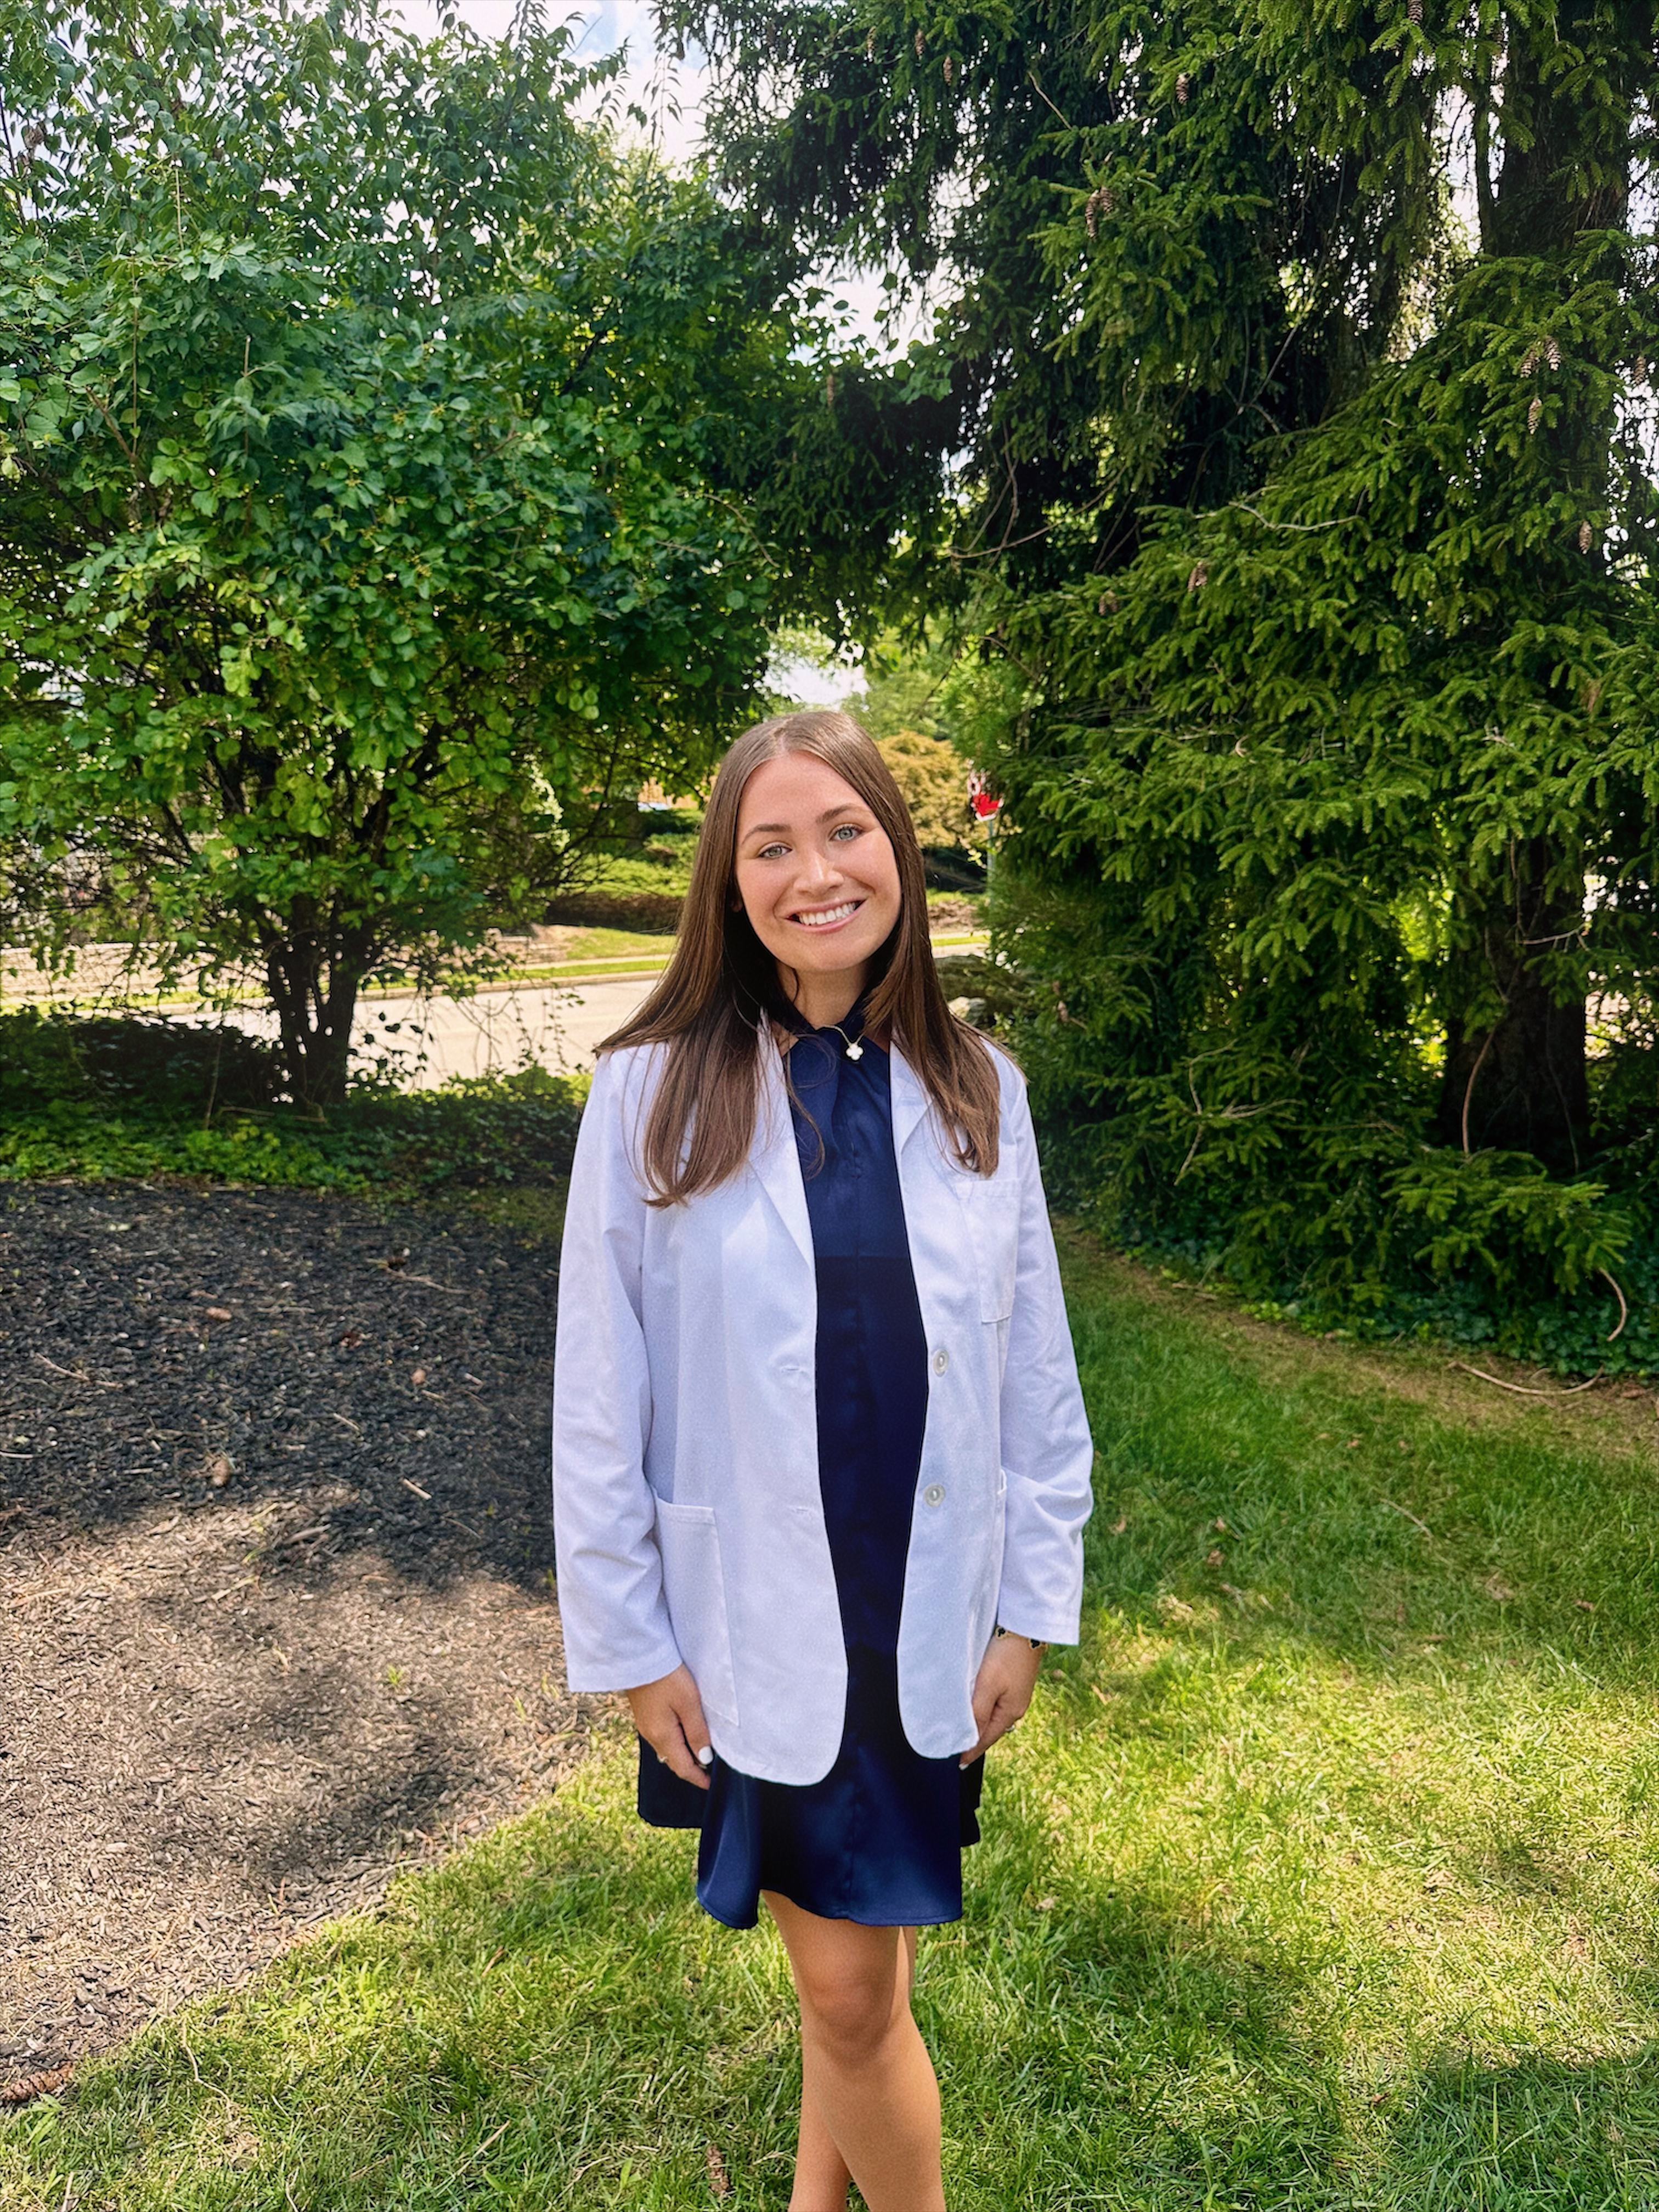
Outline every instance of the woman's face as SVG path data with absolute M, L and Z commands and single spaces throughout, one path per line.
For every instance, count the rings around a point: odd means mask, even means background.
M 756 935 L 782 967 L 799 976 L 800 988 L 793 994 L 810 1019 L 839 1020 L 862 989 L 869 963 L 898 922 L 901 898 L 897 864 L 890 841 L 856 792 L 823 762 L 807 754 L 787 754 L 765 762 L 748 780 L 739 810 L 735 872 L 736 886 Z M 837 1012 L 821 1012 L 828 997 L 845 997 Z

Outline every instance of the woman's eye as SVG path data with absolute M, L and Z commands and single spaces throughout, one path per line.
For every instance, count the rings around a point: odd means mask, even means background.
M 788 849 L 786 845 L 780 843 L 773 843 L 761 849 L 757 855 L 757 860 L 766 860 L 780 857 L 786 854 Z
M 840 840 L 843 841 L 855 838 L 861 834 L 859 825 L 849 823 L 839 826 L 831 835 L 832 841 Z

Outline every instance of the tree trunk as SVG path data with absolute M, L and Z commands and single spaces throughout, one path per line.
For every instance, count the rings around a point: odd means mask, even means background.
M 1451 964 L 1452 1008 L 1437 1130 L 1442 1141 L 1472 1151 L 1485 1146 L 1530 1152 L 1557 1170 L 1571 1172 L 1580 1162 L 1589 1130 L 1583 992 L 1564 983 L 1559 955 L 1577 945 L 1583 930 L 1583 882 L 1574 884 L 1569 859 L 1539 836 L 1514 849 L 1510 880 L 1481 907 L 1464 908 L 1471 951 Z M 1555 64 L 1557 24 L 1530 25 L 1507 14 L 1503 103 L 1510 123 L 1498 178 L 1480 177 L 1483 250 L 1498 256 L 1546 260 L 1565 254 L 1583 234 L 1623 224 L 1628 198 L 1629 110 L 1623 100 L 1585 100 Z M 1580 513 L 1604 501 L 1613 416 L 1579 411 L 1540 433 L 1557 487 L 1576 492 Z M 1534 561 L 1534 594 L 1541 613 L 1587 561 L 1601 557 L 1565 543 L 1540 550 Z M 1496 993 L 1504 1009 L 1495 1025 L 1458 1013 Z M 1559 24 L 1560 37 L 1577 36 L 1582 11 L 1568 12 Z
M 319 937 L 301 929 L 268 945 L 266 957 L 268 987 L 277 1018 L 289 1085 L 295 1103 L 319 1115 L 326 1108 L 343 1103 L 347 1093 L 351 1035 L 364 963 L 358 949 L 326 944 Z
M 1549 975 L 1550 956 L 1572 948 L 1583 929 L 1582 898 L 1550 884 L 1550 849 L 1540 838 L 1516 850 L 1510 895 L 1501 908 L 1494 904 L 1485 915 L 1480 948 L 1459 964 L 1470 1001 L 1495 989 L 1504 1007 L 1497 1023 L 1470 1024 L 1455 1016 L 1450 1023 L 1438 1116 L 1440 1141 L 1472 1152 L 1486 1147 L 1531 1152 L 1560 1172 L 1577 1169 L 1588 1133 L 1589 1104 L 1585 1060 L 1585 1012 L 1582 996 L 1564 997 Z

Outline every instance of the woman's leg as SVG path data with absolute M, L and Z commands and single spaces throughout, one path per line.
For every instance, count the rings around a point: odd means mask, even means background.
M 770 1893 L 765 1899 L 786 1944 L 802 2011 L 803 2097 L 799 2160 L 790 2212 L 842 2212 L 848 2177 L 856 2181 L 870 2212 L 943 2212 L 939 2094 L 933 2069 L 909 2009 L 915 1945 L 915 1930 L 871 1928 L 814 1915 Z
M 800 2126 L 795 2176 L 789 2212 L 843 2212 L 851 2175 L 815 2098 L 806 2082 L 804 2070 Z M 901 1967 L 905 1976 L 905 2002 L 914 1988 L 919 1931 L 913 1928 L 902 1930 L 904 1941 Z
M 806 2080 L 804 2074 L 798 2148 L 789 2212 L 844 2212 L 851 2175 Z

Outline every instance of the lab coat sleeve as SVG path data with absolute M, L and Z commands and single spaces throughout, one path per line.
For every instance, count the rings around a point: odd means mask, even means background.
M 1000 1400 L 1002 1457 L 1006 1483 L 1006 1538 L 997 1618 L 1003 1628 L 1041 1640 L 1069 1644 L 1078 1640 L 1083 1581 L 1082 1531 L 1091 1508 L 1092 1447 L 1076 1364 L 1024 1081 L 1009 1067 L 1004 1076 L 1002 1142 L 1014 1148 L 1018 1173 L 1019 1220 L 1016 1278 Z
M 629 1141 L 640 1117 L 643 1054 L 604 1055 L 584 1111 L 574 1159 L 562 1249 L 555 1354 L 553 1476 L 556 1577 L 568 1683 L 573 1691 L 619 1691 L 658 1680 L 681 1663 L 665 1600 L 653 1501 L 644 1468 L 653 1401 L 641 1299 L 647 1207 Z

